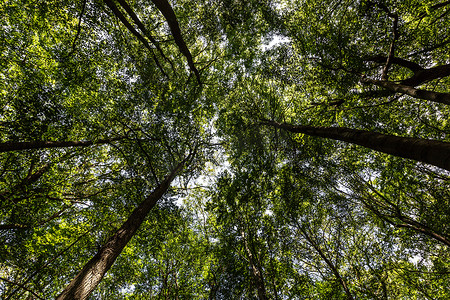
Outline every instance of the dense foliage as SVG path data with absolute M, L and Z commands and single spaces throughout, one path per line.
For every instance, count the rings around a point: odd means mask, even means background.
M 0 2 L 0 295 L 3 299 L 276 299 L 450 299 L 450 2 L 442 0 L 361 0 L 357 1 L 307 0 L 249 1 L 127 0 L 34 1 L 10 0 Z

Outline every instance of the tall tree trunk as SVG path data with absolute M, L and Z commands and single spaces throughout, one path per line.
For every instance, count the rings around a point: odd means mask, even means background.
M 172 171 L 144 201 L 137 207 L 133 211 L 127 220 L 106 243 L 97 253 L 94 257 L 90 259 L 79 273 L 56 299 L 59 300 L 70 300 L 87 299 L 90 294 L 100 282 L 105 274 L 113 264 L 124 248 L 133 236 L 142 223 L 149 212 L 168 189 L 170 184 L 177 174 L 182 168 L 186 159 L 176 166 Z
M 343 127 L 319 127 L 294 125 L 272 121 L 264 121 L 260 124 L 269 125 L 278 128 L 297 133 L 302 133 L 307 135 L 333 139 L 353 143 L 371 149 L 400 157 L 428 163 L 450 171 L 450 143 L 434 140 L 430 140 L 417 138 L 396 136 L 374 132 L 347 128 Z
M 263 276 L 261 271 L 256 262 L 252 252 L 248 244 L 248 243 L 247 239 L 243 230 L 241 230 L 241 235 L 243 239 L 244 245 L 244 247 L 247 253 L 248 261 L 249 261 L 252 272 L 252 276 L 254 281 L 257 288 L 258 299 L 261 300 L 267 300 L 266 290 L 265 288 Z
M 5 152 L 25 150 L 36 149 L 62 148 L 73 147 L 85 147 L 100 144 L 104 144 L 119 140 L 124 139 L 124 137 L 115 137 L 117 138 L 103 139 L 95 141 L 42 141 L 20 142 L 6 142 L 0 143 L 0 152 Z
M 147 30 L 144 25 L 140 20 L 139 18 L 134 12 L 125 0 L 118 0 L 118 2 L 125 10 L 145 36 L 149 37 L 148 38 L 151 42 L 157 49 L 160 54 L 168 61 L 172 64 L 168 58 L 166 57 L 158 43 L 150 34 Z M 172 67 L 173 69 L 173 64 Z

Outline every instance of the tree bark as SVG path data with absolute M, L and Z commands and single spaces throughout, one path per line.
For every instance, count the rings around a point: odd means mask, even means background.
M 170 4 L 167 0 L 151 0 L 165 18 L 174 38 L 175 42 L 179 48 L 181 53 L 185 56 L 188 62 L 189 67 L 194 73 L 196 77 L 198 82 L 201 84 L 200 75 L 197 69 L 194 64 L 193 58 L 182 36 L 178 21 L 174 11 Z
M 142 43 L 150 52 L 155 63 L 160 70 L 164 75 L 164 76 L 168 77 L 158 60 L 152 49 L 145 38 L 132 26 L 118 8 L 113 1 L 109 0 L 104 0 L 105 4 L 109 7 L 117 18 L 126 26 L 129 31 L 139 39 Z
M 182 168 L 186 159 L 176 166 L 172 171 L 146 199 L 137 207 L 133 211 L 126 221 L 97 253 L 94 257 L 90 259 L 79 273 L 56 299 L 59 300 L 72 300 L 87 299 L 90 294 L 100 282 L 105 274 L 113 264 L 124 248 L 134 235 L 142 223 L 149 212 L 168 189 L 170 184 L 177 174 Z
M 118 0 L 118 2 L 133 20 L 138 27 L 145 36 L 147 36 L 150 41 L 156 48 L 163 58 L 168 61 L 171 65 L 173 70 L 174 68 L 171 61 L 167 58 L 156 40 L 152 37 L 138 17 L 131 8 L 125 0 Z
M 415 160 L 437 166 L 450 171 L 450 143 L 441 141 L 407 137 L 403 137 L 362 130 L 353 129 L 342 127 L 319 127 L 294 125 L 283 123 L 278 123 L 274 121 L 264 121 L 260 124 L 268 125 L 292 132 L 343 141 L 359 145 L 371 149 L 396 156 Z
M 427 69 L 416 70 L 413 76 L 409 78 L 402 81 L 401 84 L 413 87 L 420 85 L 424 83 L 435 79 L 442 78 L 450 76 L 450 64 L 445 64 L 447 65 L 442 65 L 434 67 Z
M 405 223 L 395 223 L 394 225 L 398 227 L 407 228 L 422 233 L 431 237 L 444 244 L 449 247 L 450 247 L 450 240 L 443 235 L 437 233 L 429 228 L 425 225 L 409 218 L 402 216 L 397 217 L 402 221 Z
M 401 84 L 397 84 L 389 81 L 384 81 L 368 79 L 363 79 L 361 82 L 374 84 L 394 92 L 406 94 L 414 98 L 426 100 L 434 102 L 439 103 L 450 105 L 450 93 L 443 93 L 424 90 L 414 88 L 413 86 Z
M 123 137 L 118 137 L 116 138 L 105 139 L 94 141 L 42 141 L 20 142 L 6 142 L 0 143 L 0 152 L 5 152 L 26 150 L 37 149 L 63 148 L 72 147 L 85 147 L 93 145 L 110 143 L 111 142 L 123 139 Z
M 262 273 L 260 269 L 256 263 L 246 237 L 244 232 L 241 228 L 241 236 L 243 239 L 245 249 L 247 253 L 249 263 L 252 270 L 252 276 L 254 281 L 257 288 L 258 299 L 261 300 L 267 300 L 266 290 L 265 288 L 264 281 Z

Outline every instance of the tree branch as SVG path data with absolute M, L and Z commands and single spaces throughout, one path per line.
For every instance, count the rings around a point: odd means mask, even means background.
M 163 58 L 169 62 L 173 70 L 175 70 L 173 64 L 168 57 L 167 57 L 159 46 L 158 42 L 151 36 L 147 30 L 144 25 L 125 0 L 118 0 L 118 2 L 125 10 L 133 20 L 135 23 L 145 36 L 147 36 L 150 41 L 156 48 Z
M 415 73 L 418 71 L 423 70 L 424 68 L 418 64 L 411 61 L 396 57 L 391 57 L 391 63 L 394 64 L 404 67 L 409 69 Z M 374 55 L 376 56 L 371 56 L 364 59 L 366 61 L 371 61 L 381 63 L 386 63 L 388 58 L 388 57 L 381 55 Z
M 381 80 L 387 80 L 388 78 L 388 71 L 392 63 L 392 61 L 394 57 L 395 48 L 395 44 L 399 37 L 398 26 L 398 15 L 395 13 L 389 13 L 388 11 L 388 15 L 392 18 L 393 18 L 393 38 L 390 47 L 389 54 L 387 58 L 386 63 L 383 69 L 381 78 L 383 79 Z
M 68 58 L 69 57 L 75 52 L 76 48 L 76 42 L 79 36 L 81 31 L 81 27 L 82 17 L 85 11 L 86 4 L 87 0 L 84 0 L 82 7 L 82 9 L 79 16 L 79 20 L 78 25 L 77 32 L 72 44 L 72 50 L 68 53 L 66 57 Z
M 156 7 L 158 8 L 165 18 L 168 24 L 174 38 L 175 42 L 179 48 L 181 53 L 185 56 L 188 62 L 189 67 L 194 73 L 197 78 L 198 83 L 201 84 L 200 74 L 194 64 L 192 56 L 182 36 L 178 21 L 176 16 L 170 4 L 167 0 L 152 0 Z
M 450 4 L 450 1 L 448 0 L 441 3 L 436 4 L 430 7 L 430 8 L 427 13 L 427 11 L 423 12 L 418 16 L 419 20 L 422 19 L 429 14 L 429 11 L 441 8 L 442 7 L 444 7 Z
M 168 78 L 168 76 L 160 64 L 155 54 L 145 38 L 134 29 L 134 28 L 120 11 L 114 3 L 113 1 L 109 0 L 104 0 L 107 6 L 111 9 L 114 14 L 125 26 L 129 31 L 139 39 L 150 52 L 157 66 L 164 75 Z
M 79 241 L 86 235 L 92 231 L 87 231 L 81 235 L 73 242 L 67 247 L 62 250 L 58 253 L 51 259 L 44 264 L 42 265 L 25 280 L 20 286 L 23 286 L 29 282 L 32 278 L 49 265 L 59 257 L 67 251 Z M 5 300 L 6 300 L 10 299 L 18 290 L 19 289 L 15 289 Z
M 30 293 L 39 299 L 43 299 L 41 300 L 45 299 L 41 297 L 34 292 L 23 285 L 24 284 L 17 283 L 2 277 L 0 277 L 0 280 L 2 280 L 11 284 L 19 286 L 21 288 L 26 291 Z
M 397 93 L 406 94 L 414 98 L 421 99 L 443 104 L 450 105 L 450 93 L 444 93 L 418 89 L 414 88 L 414 87 L 402 84 L 398 84 L 388 81 L 383 81 L 364 78 L 361 81 L 364 83 L 368 83 L 376 85 Z
M 442 78 L 450 76 L 450 64 L 445 64 L 447 65 L 442 65 L 433 67 L 428 69 L 425 69 L 417 70 L 412 77 L 409 78 L 402 81 L 401 80 L 401 84 L 406 85 L 413 87 L 420 85 L 424 83 L 435 79 Z
M 450 43 L 450 37 L 449 39 L 445 39 L 445 37 L 442 37 L 443 42 L 430 46 L 419 51 L 413 52 L 407 55 L 407 57 L 412 57 L 421 54 L 430 52 L 446 45 Z
M 0 153 L 3 152 L 18 151 L 36 149 L 64 148 L 73 147 L 85 147 L 93 145 L 105 144 L 124 139 L 126 137 L 115 137 L 117 138 L 102 139 L 95 141 L 42 141 L 20 142 L 6 142 L 0 143 Z

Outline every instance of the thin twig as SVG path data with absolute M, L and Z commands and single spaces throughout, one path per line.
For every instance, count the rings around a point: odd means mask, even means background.
M 81 31 L 81 27 L 82 17 L 85 11 L 87 0 L 85 0 L 83 3 L 82 9 L 80 13 L 79 18 L 77 32 L 72 44 L 72 50 L 67 54 L 66 58 L 72 56 L 76 49 L 76 42 L 79 37 Z

